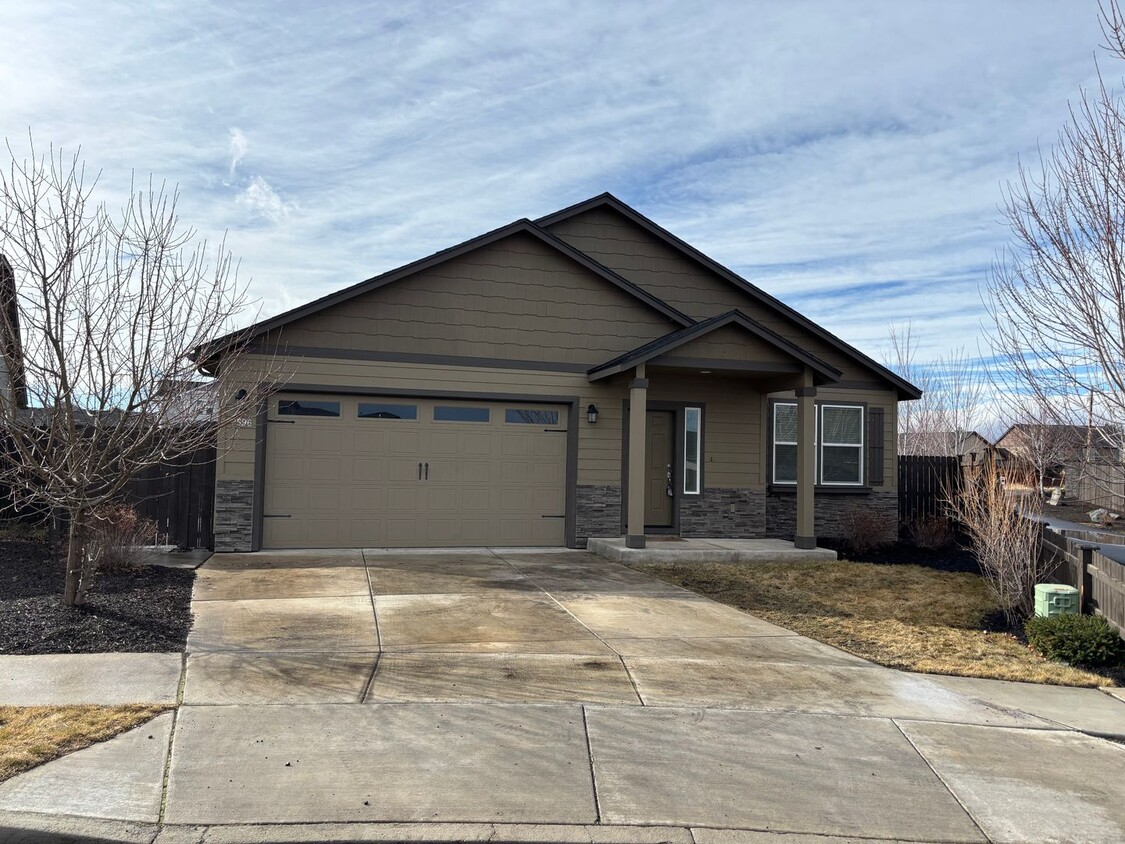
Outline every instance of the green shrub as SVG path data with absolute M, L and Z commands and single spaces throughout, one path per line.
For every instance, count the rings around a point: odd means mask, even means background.
M 1049 659 L 1060 660 L 1076 665 L 1101 666 L 1114 664 L 1120 659 L 1125 648 L 1121 638 L 1116 630 L 1102 616 L 1086 615 L 1057 615 L 1050 617 L 1032 617 L 1025 623 L 1025 632 L 1029 642 L 1036 650 Z

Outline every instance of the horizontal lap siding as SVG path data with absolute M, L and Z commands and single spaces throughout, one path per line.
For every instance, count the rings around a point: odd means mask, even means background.
M 790 364 L 794 362 L 793 358 L 745 330 L 731 326 L 726 326 L 700 338 L 673 349 L 666 354 L 671 358 L 697 358 L 736 361 L 748 361 Z
M 648 374 L 650 382 L 649 399 L 654 402 L 671 401 L 704 405 L 704 457 L 703 476 L 705 488 L 750 488 L 758 485 L 761 446 L 760 411 L 762 397 L 747 381 L 710 376 L 695 377 L 665 374 L 654 368 Z
M 796 323 L 711 272 L 612 210 L 598 208 L 549 226 L 551 232 L 695 319 L 704 319 L 737 308 L 796 345 L 842 371 L 844 380 L 872 380 L 873 373 Z
M 529 236 L 518 235 L 369 292 L 298 321 L 271 338 L 282 345 L 405 354 L 432 354 L 595 365 L 674 330 L 678 325 L 632 296 Z
M 620 449 L 623 400 L 627 391 L 623 385 L 589 384 L 583 374 L 467 367 L 456 367 L 303 357 L 288 359 L 285 365 L 287 383 L 297 385 L 324 385 L 345 388 L 360 388 L 376 396 L 382 390 L 412 390 L 443 393 L 496 393 L 539 396 L 579 397 L 579 484 L 620 484 Z M 218 474 L 219 479 L 253 479 L 254 433 L 252 429 L 232 429 L 227 439 L 228 451 L 220 458 Z M 599 407 L 598 424 L 590 425 L 585 419 L 585 408 L 592 403 Z M 230 371 L 223 376 L 229 383 L 224 389 L 237 389 L 237 371 Z

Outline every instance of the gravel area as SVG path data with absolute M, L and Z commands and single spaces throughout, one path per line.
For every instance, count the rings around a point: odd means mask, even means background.
M 61 554 L 46 543 L 22 541 L 0 541 L 0 654 L 94 653 L 99 652 L 183 652 L 192 620 L 190 605 L 194 571 L 146 565 L 138 571 L 98 574 L 84 606 L 67 608 L 62 603 L 64 568 Z

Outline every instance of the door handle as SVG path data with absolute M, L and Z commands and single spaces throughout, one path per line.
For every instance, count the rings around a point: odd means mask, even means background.
M 424 465 L 425 467 L 425 480 L 428 480 L 428 473 L 429 465 L 427 461 Z
M 422 477 L 423 467 L 421 461 L 418 464 L 418 479 L 422 481 Z

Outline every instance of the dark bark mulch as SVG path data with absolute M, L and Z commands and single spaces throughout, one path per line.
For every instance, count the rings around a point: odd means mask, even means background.
M 194 571 L 151 566 L 120 573 L 99 573 L 82 607 L 63 606 L 64 564 L 60 551 L 48 543 L 9 540 L 0 542 L 0 654 L 94 653 L 99 652 L 183 652 L 192 620 L 190 605 Z
M 843 543 L 837 543 L 826 539 L 819 542 L 822 546 L 832 548 L 837 551 L 842 560 L 888 565 L 899 564 L 912 564 L 949 572 L 966 572 L 976 574 L 981 573 L 977 560 L 973 552 L 959 543 L 952 543 L 941 549 L 928 549 L 919 547 L 910 542 L 900 541 L 895 544 L 859 552 L 850 549 Z

